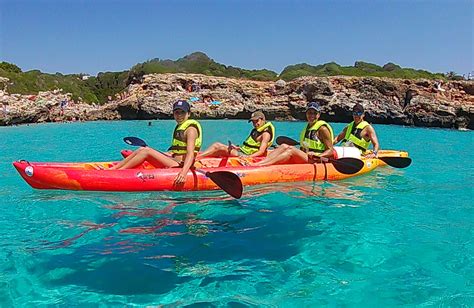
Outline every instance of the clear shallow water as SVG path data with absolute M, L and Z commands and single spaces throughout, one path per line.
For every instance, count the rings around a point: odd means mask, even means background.
M 191 305 L 240 307 L 247 306 L 393 306 L 404 305 L 474 307 L 474 275 L 473 142 L 473 132 L 375 125 L 382 147 L 409 150 L 414 162 L 408 169 L 382 168 L 367 175 L 343 181 L 327 183 L 300 183 L 246 188 L 242 199 L 237 201 L 220 192 L 190 193 L 163 192 L 139 194 L 32 190 L 16 173 L 10 162 L 21 158 L 33 161 L 98 161 L 120 159 L 119 151 L 127 146 L 120 140 L 125 136 L 140 136 L 154 147 L 166 149 L 174 125 L 173 121 L 154 121 L 150 128 L 145 121 L 32 125 L 0 128 L 0 276 L 0 306 L 122 304 L 141 306 L 167 304 L 171 307 Z M 218 140 L 240 142 L 251 128 L 245 121 L 202 121 L 206 145 Z M 277 122 L 277 135 L 298 136 L 302 123 Z M 335 130 L 339 132 L 343 125 L 335 124 Z

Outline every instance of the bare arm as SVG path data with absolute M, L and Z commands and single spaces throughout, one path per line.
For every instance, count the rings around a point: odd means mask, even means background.
M 346 133 L 347 127 L 347 125 L 341 132 L 339 135 L 337 135 L 333 142 L 333 144 L 337 144 L 339 142 L 343 139 L 344 139 Z
M 198 136 L 198 132 L 196 128 L 194 127 L 189 127 L 186 131 L 185 133 L 187 145 L 185 158 L 182 170 L 181 172 L 185 174 L 189 171 L 190 167 L 193 165 L 195 156 L 194 154 L 195 146 L 195 142 Z
M 372 143 L 373 145 L 373 150 L 374 152 L 378 152 L 379 150 L 379 144 L 377 136 L 375 132 L 375 131 L 371 125 L 370 125 L 366 127 L 367 131 L 367 135 L 366 135 Z M 372 153 L 367 156 L 368 157 L 375 157 L 376 155 Z
M 191 126 L 186 129 L 185 133 L 187 145 L 186 149 L 186 153 L 182 169 L 181 170 L 175 179 L 175 184 L 180 184 L 185 182 L 186 176 L 189 170 L 193 164 L 194 162 L 195 154 L 194 156 L 195 142 L 198 136 L 198 132 L 196 128 Z
M 379 144 L 377 136 L 375 131 L 372 126 L 368 126 L 368 136 L 372 143 L 373 143 L 373 147 L 374 151 L 379 151 Z
M 326 150 L 322 153 L 321 154 L 317 154 L 313 152 L 309 152 L 308 155 L 309 156 L 330 157 L 332 158 L 334 149 L 333 148 L 333 140 L 331 139 L 331 135 L 329 130 L 327 127 L 323 126 L 319 128 L 318 133 L 318 137 L 324 144 L 326 146 Z
M 326 146 L 326 150 L 322 153 L 319 155 L 322 157 L 333 157 L 333 150 L 334 152 L 333 145 L 333 140 L 331 139 L 331 135 L 329 130 L 327 127 L 323 126 L 318 130 L 318 134 L 320 139 L 324 144 Z
M 262 135 L 262 141 L 260 147 L 258 151 L 250 155 L 247 156 L 250 157 L 255 157 L 262 156 L 266 151 L 268 147 L 268 144 L 270 140 L 270 133 L 266 132 L 265 131 Z

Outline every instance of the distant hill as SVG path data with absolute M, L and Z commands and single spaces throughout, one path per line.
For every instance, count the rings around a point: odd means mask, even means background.
M 24 72 L 16 65 L 5 62 L 0 62 L 0 77 L 5 77 L 9 79 L 8 90 L 11 93 L 28 94 L 34 94 L 40 91 L 51 91 L 59 88 L 68 93 L 72 93 L 74 100 L 80 97 L 85 101 L 91 103 L 98 103 L 107 101 L 107 95 L 113 95 L 125 89 L 127 85 L 128 71 L 122 72 L 99 73 L 97 77 L 92 77 L 83 81 L 83 74 L 76 74 L 64 75 L 60 73 L 52 74 L 43 73 L 38 70 Z
M 420 78 L 433 79 L 459 78 L 453 74 L 434 74 L 427 71 L 401 67 L 392 63 L 387 63 L 383 67 L 373 64 L 360 61 L 356 62 L 354 66 L 341 66 L 334 62 L 313 66 L 305 63 L 287 66 L 279 75 L 275 72 L 266 69 L 258 70 L 248 70 L 217 63 L 202 52 L 196 52 L 174 61 L 155 59 L 134 65 L 129 71 L 99 73 L 97 77 L 93 77 L 83 80 L 84 74 L 76 74 L 64 75 L 60 73 L 52 74 L 43 73 L 38 70 L 24 72 L 15 64 L 0 62 L 0 77 L 6 77 L 10 79 L 8 89 L 10 93 L 33 94 L 39 91 L 47 91 L 60 88 L 73 94 L 74 99 L 81 97 L 84 101 L 92 103 L 104 103 L 108 96 L 112 96 L 124 90 L 131 83 L 140 79 L 144 74 L 159 73 L 193 73 L 211 76 L 217 76 L 265 81 L 276 80 L 280 78 L 288 81 L 301 76 L 334 76 L 338 75 L 355 76 L 369 76 L 414 79 Z
M 392 63 L 387 63 L 382 67 L 375 64 L 359 61 L 357 61 L 354 66 L 341 66 L 334 62 L 313 66 L 306 63 L 288 66 L 283 70 L 279 77 L 285 80 L 291 80 L 298 77 L 305 76 L 335 76 L 339 75 L 352 76 L 365 76 L 384 77 L 395 78 L 416 79 L 420 78 L 433 79 L 445 79 L 445 75 L 440 73 L 434 74 L 424 70 L 417 70 L 409 68 L 404 68 Z
M 131 68 L 130 75 L 134 77 L 140 77 L 145 74 L 158 73 L 193 73 L 211 76 L 217 76 L 235 78 L 241 78 L 264 81 L 276 80 L 278 74 L 269 70 L 247 70 L 230 66 L 226 66 L 218 63 L 211 59 L 205 54 L 201 52 L 196 52 L 174 61 L 155 59 L 142 63 L 138 64 Z

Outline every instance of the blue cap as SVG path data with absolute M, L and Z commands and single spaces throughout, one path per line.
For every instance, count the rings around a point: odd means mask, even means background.
M 186 112 L 190 112 L 191 107 L 189 103 L 185 100 L 177 100 L 173 105 L 173 111 L 180 109 Z
M 310 110 L 308 109 L 313 109 L 319 113 L 321 112 L 321 108 L 319 104 L 320 103 L 314 102 L 309 102 L 307 105 L 306 111 Z
M 363 105 L 359 103 L 356 103 L 353 108 L 353 110 L 352 108 L 353 112 L 363 114 L 365 112 L 364 109 Z

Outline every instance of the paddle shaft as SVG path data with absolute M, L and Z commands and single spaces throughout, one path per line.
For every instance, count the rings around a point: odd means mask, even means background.
M 344 174 L 354 174 L 360 171 L 365 165 L 363 161 L 359 159 L 347 157 L 348 158 L 333 159 L 335 158 L 327 158 L 329 162 L 333 165 L 336 170 Z M 291 138 L 283 136 L 279 136 L 276 141 L 278 145 L 285 143 L 293 146 L 301 143 Z
M 404 168 L 408 167 L 411 163 L 412 159 L 408 157 L 392 156 L 379 156 L 376 158 L 384 162 L 388 165 L 392 167 L 399 168 Z M 297 145 L 301 143 L 291 138 L 284 136 L 279 136 L 276 141 L 279 144 L 285 143 L 291 145 Z
M 299 145 L 301 143 L 291 138 L 283 136 L 281 136 L 276 139 L 277 144 L 282 144 L 284 143 L 292 146 Z M 335 159 L 328 157 L 324 157 L 331 161 Z M 323 158 L 322 156 L 318 156 L 316 157 Z M 304 151 L 307 153 L 308 153 L 308 151 Z

